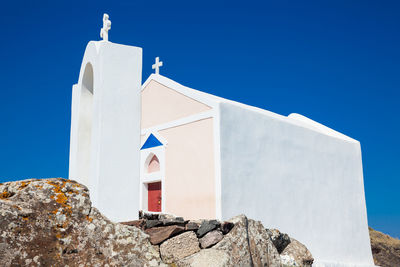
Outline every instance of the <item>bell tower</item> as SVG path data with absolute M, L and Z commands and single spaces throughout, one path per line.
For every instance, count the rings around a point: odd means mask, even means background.
M 141 105 L 140 96 L 142 69 L 142 48 L 112 43 L 106 40 L 100 41 L 90 41 L 86 47 L 80 71 L 78 83 L 73 86 L 72 97 L 69 178 L 86 185 L 89 189 L 93 206 L 97 208 L 110 219 L 114 221 L 123 221 L 137 218 L 139 207 L 140 163 L 140 129 Z M 105 21 L 106 28 L 100 32 L 103 38 L 108 35 L 108 31 L 111 27 L 111 22 Z M 104 17 L 108 20 L 108 15 Z

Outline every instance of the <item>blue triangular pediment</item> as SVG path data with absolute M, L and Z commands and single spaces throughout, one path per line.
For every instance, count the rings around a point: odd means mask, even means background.
M 164 145 L 152 134 L 151 133 L 141 148 L 141 150 L 150 148 Z

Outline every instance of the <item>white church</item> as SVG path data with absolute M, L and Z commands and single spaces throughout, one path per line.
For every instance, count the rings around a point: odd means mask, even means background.
M 176 214 L 188 219 L 213 218 L 224 220 L 239 214 L 261 221 L 265 227 L 278 229 L 301 241 L 309 248 L 315 259 L 313 266 L 338 267 L 367 267 L 374 266 L 370 247 L 364 189 L 361 150 L 359 142 L 299 114 L 282 115 L 212 95 L 187 87 L 159 74 L 159 69 L 162 65 L 158 58 L 153 66 L 155 72 L 142 84 L 142 48 L 108 42 L 108 32 L 112 24 L 105 13 L 101 33 L 102 41 L 89 41 L 82 60 L 78 82 L 72 87 L 72 104 L 69 177 L 88 186 L 93 204 L 111 220 L 122 221 L 137 219 L 139 210 Z

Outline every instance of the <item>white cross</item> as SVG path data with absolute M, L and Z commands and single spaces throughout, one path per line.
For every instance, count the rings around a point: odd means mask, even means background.
M 152 69 L 155 69 L 155 74 L 159 74 L 159 69 L 162 65 L 163 67 L 163 62 L 161 61 L 159 61 L 159 57 L 156 57 L 155 62 L 156 63 L 152 65 Z
M 105 13 L 103 16 L 103 27 L 101 29 L 100 33 L 100 37 L 103 38 L 104 41 L 108 41 L 108 32 L 111 28 L 111 21 L 109 19 L 109 15 Z

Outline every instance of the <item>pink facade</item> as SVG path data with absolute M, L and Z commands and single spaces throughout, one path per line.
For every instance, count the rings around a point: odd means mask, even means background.
M 160 171 L 160 165 L 159 160 L 156 155 L 153 155 L 148 165 L 147 170 L 148 173 L 156 172 Z
M 165 157 L 152 156 L 148 153 L 152 159 L 145 162 L 146 173 L 158 172 L 156 176 L 161 177 L 162 185 L 163 212 L 178 214 L 188 219 L 209 218 L 216 218 L 216 210 L 215 170 L 214 149 L 214 122 L 212 117 L 201 119 L 187 119 L 204 112 L 210 111 L 212 108 L 180 93 L 152 79 L 142 90 L 142 134 L 155 133 L 169 143 L 164 148 Z M 148 201 L 144 198 L 142 208 L 146 209 Z M 160 147 L 153 148 L 159 152 Z M 147 152 L 151 152 L 151 147 Z

